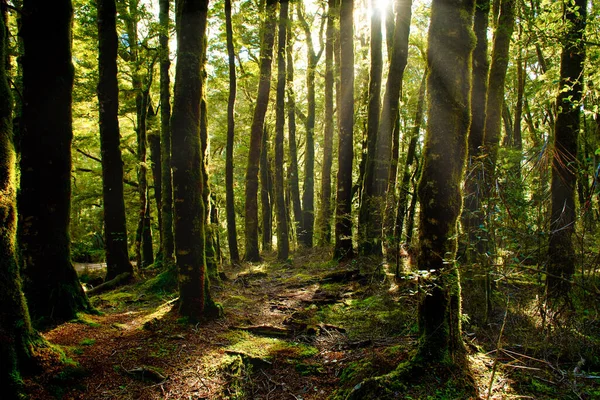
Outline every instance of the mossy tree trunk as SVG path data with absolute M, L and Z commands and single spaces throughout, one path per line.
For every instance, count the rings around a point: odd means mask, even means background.
M 487 95 L 487 86 L 489 66 L 487 33 L 489 21 L 490 5 L 490 0 L 476 0 L 475 12 L 473 26 L 476 39 L 476 46 L 473 53 L 472 64 L 472 83 L 471 106 L 472 121 L 470 127 L 468 141 L 468 157 L 467 168 L 468 172 L 464 187 L 464 208 L 461 217 L 462 228 L 465 234 L 467 262 L 476 262 L 475 255 L 484 253 L 484 241 L 477 241 L 478 229 L 482 222 L 482 214 L 480 208 L 482 192 L 481 184 L 483 177 L 483 172 L 480 154 L 483 143 L 485 119 L 485 106 Z
M 390 62 L 382 113 L 380 120 L 380 136 L 382 140 L 377 146 L 377 159 L 375 180 L 377 180 L 376 191 L 382 205 L 384 246 L 388 255 L 394 252 L 400 237 L 394 237 L 395 217 L 397 213 L 396 185 L 398 170 L 400 122 L 399 113 L 399 101 L 402 95 L 402 84 L 404 71 L 406 67 L 408 58 L 408 44 L 410 31 L 412 0 L 401 0 L 396 2 L 396 20 L 394 26 L 392 49 L 390 57 Z
M 0 384 L 2 388 L 3 395 L 11 399 L 17 399 L 22 395 L 21 380 L 21 372 L 26 371 L 30 365 L 32 350 L 32 340 L 35 336 L 30 320 L 26 302 L 22 291 L 20 275 L 17 260 L 17 248 L 16 244 L 17 226 L 16 193 L 17 189 L 16 174 L 16 156 L 13 143 L 12 128 L 12 100 L 7 78 L 6 64 L 7 56 L 7 32 L 5 28 L 4 19 L 0 15 L 0 194 L 1 198 L 0 205 L 0 311 L 0 369 Z
M 474 3 L 470 0 L 434 0 L 431 9 L 431 19 L 428 37 L 428 65 L 429 75 L 427 84 L 428 102 L 427 119 L 428 123 L 423 152 L 423 167 L 418 192 L 421 209 L 419 220 L 419 249 L 416 263 L 420 270 L 430 271 L 430 276 L 424 280 L 426 294 L 422 296 L 419 307 L 420 338 L 417 359 L 427 362 L 436 362 L 450 359 L 459 354 L 463 348 L 460 321 L 460 288 L 458 271 L 455 264 L 457 221 L 461 211 L 462 201 L 461 188 L 466 157 L 468 131 L 470 122 L 471 56 L 475 44 L 472 29 Z
M 239 263 L 240 259 L 238 246 L 235 209 L 234 180 L 234 168 L 233 155 L 235 136 L 235 105 L 237 90 L 237 82 L 235 66 L 235 54 L 233 42 L 233 33 L 231 13 L 231 0 L 225 0 L 226 33 L 229 71 L 229 92 L 227 114 L 227 133 L 226 156 L 226 212 L 228 243 L 231 263 Z
M 258 241 L 258 202 L 257 198 L 259 185 L 258 178 L 260 156 L 265 117 L 269 100 L 273 49 L 275 32 L 277 18 L 276 14 L 277 0 L 266 0 L 266 16 L 262 32 L 262 39 L 260 53 L 260 75 L 257 99 L 252 121 L 249 153 L 246 173 L 245 194 L 245 261 L 260 261 Z
M 285 97 L 286 75 L 286 57 L 287 35 L 289 1 L 285 0 L 280 0 L 280 8 L 278 34 L 277 59 L 278 67 L 276 97 L 276 126 L 275 149 L 275 170 L 274 179 L 275 201 L 277 221 L 277 258 L 280 260 L 287 260 L 289 253 L 289 246 L 287 216 L 287 212 L 284 194 L 284 139 L 285 117 Z
M 210 297 L 207 282 L 205 256 L 205 211 L 202 197 L 204 188 L 202 169 L 202 157 L 200 135 L 200 109 L 202 89 L 201 64 L 207 22 L 208 0 L 181 0 L 178 4 L 176 17 L 178 50 L 173 110 L 171 120 L 174 205 L 175 216 L 174 220 L 175 244 L 180 298 L 179 309 L 180 314 L 195 319 L 213 313 L 215 306 Z
M 378 222 L 377 214 L 381 207 L 379 199 L 375 197 L 374 188 L 374 177 L 376 158 L 376 150 L 381 104 L 381 84 L 383 67 L 382 44 L 382 11 L 377 5 L 375 0 L 371 0 L 370 43 L 370 71 L 368 93 L 367 128 L 367 151 L 362 193 L 359 210 L 358 233 L 358 248 L 361 255 L 382 256 L 381 239 L 381 218 Z
M 72 92 L 74 75 L 71 51 L 71 31 L 73 10 L 70 0 L 60 0 L 51 2 L 39 0 L 24 1 L 22 35 L 24 45 L 23 68 L 23 126 L 20 170 L 21 174 L 20 192 L 18 197 L 20 244 L 25 282 L 24 287 L 30 312 L 34 319 L 52 320 L 57 322 L 72 319 L 78 311 L 91 309 L 71 262 L 69 229 L 71 192 Z M 52 101 L 48 101 L 48 94 L 52 94 Z
M 317 220 L 319 245 L 323 246 L 329 244 L 331 240 L 331 218 L 332 214 L 331 201 L 331 190 L 332 184 L 331 179 L 333 159 L 334 107 L 334 78 L 333 55 L 334 25 L 336 22 L 338 12 L 335 0 L 328 0 L 327 23 L 325 45 L 325 79 L 324 106 L 325 110 L 323 134 L 323 155 L 321 179 L 321 188 L 319 216 Z
M 340 74 L 343 85 L 341 85 L 341 97 L 339 106 L 340 126 L 338 152 L 338 167 L 336 201 L 336 217 L 334 258 L 340 260 L 347 259 L 353 257 L 352 232 L 352 175 L 353 153 L 354 97 L 354 35 L 353 18 L 354 4 L 353 0 L 342 0 L 340 7 Z
M 551 202 L 551 217 L 546 286 L 548 297 L 553 301 L 568 296 L 570 289 L 570 281 L 575 271 L 575 251 L 572 240 L 575 224 L 575 187 L 577 179 L 577 163 L 578 137 L 580 126 L 580 105 L 582 97 L 585 54 L 585 45 L 583 39 L 587 14 L 587 0 L 575 0 L 574 2 L 564 1 L 564 15 L 569 27 L 563 43 L 560 72 L 560 86 L 557 98 L 557 115 L 554 131 L 554 153 L 552 163 Z
M 315 87 L 315 78 L 317 65 L 322 53 L 323 47 L 317 53 L 314 48 L 311 29 L 304 16 L 304 5 L 300 2 L 297 6 L 297 10 L 300 23 L 304 31 L 306 39 L 308 64 L 306 71 L 307 101 L 306 131 L 304 165 L 304 179 L 302 201 L 302 229 L 298 236 L 300 243 L 309 248 L 313 246 L 314 220 L 314 174 L 315 156 L 314 137 L 316 110 Z M 322 42 L 322 34 L 318 41 Z
M 288 127 L 289 151 L 288 182 L 291 200 L 294 219 L 294 225 L 297 237 L 299 232 L 303 231 L 302 224 L 303 224 L 299 185 L 299 175 L 296 135 L 296 105 L 293 84 L 294 79 L 293 38 L 291 26 L 292 24 L 292 13 L 289 13 L 289 21 L 287 33 L 287 57 L 286 70 L 287 92 Z
M 161 211 L 162 247 L 163 261 L 166 266 L 174 262 L 173 210 L 173 197 L 171 167 L 171 140 L 170 119 L 171 115 L 170 94 L 170 78 L 169 74 L 170 64 L 169 44 L 170 22 L 169 12 L 170 4 L 170 0 L 159 0 L 160 13 L 159 11 L 160 35 L 159 34 L 160 49 L 160 107 L 161 129 L 160 133 L 161 149 Z
M 264 251 L 271 251 L 272 247 L 272 192 L 271 165 L 271 161 L 269 153 L 270 147 L 269 134 L 266 124 L 262 137 L 262 142 L 260 158 L 260 167 L 259 171 L 260 177 L 260 194 L 261 202 L 262 250 Z
M 129 260 L 126 225 L 126 215 L 124 201 L 123 174 L 123 165 L 120 147 L 120 135 L 118 117 L 119 102 L 118 98 L 117 57 L 118 48 L 116 24 L 116 17 L 117 13 L 115 0 L 97 0 L 99 52 L 98 60 L 99 64 L 99 80 L 97 90 L 99 105 L 100 142 L 101 146 L 103 190 L 105 245 L 107 268 L 106 281 L 110 280 L 123 273 L 133 274 L 133 268 Z

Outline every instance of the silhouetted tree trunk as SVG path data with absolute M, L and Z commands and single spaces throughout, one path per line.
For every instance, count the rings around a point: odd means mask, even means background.
M 382 181 L 379 188 L 384 191 L 381 195 L 384 199 L 383 236 L 387 254 L 393 253 L 392 247 L 396 247 L 400 237 L 394 237 L 395 218 L 397 210 L 396 185 L 398 170 L 398 163 L 400 148 L 400 132 L 399 101 L 402 95 L 402 84 L 404 71 L 408 60 L 408 47 L 411 19 L 412 0 L 402 0 L 397 3 L 396 23 L 394 25 L 394 34 L 392 52 L 390 56 L 390 68 L 388 76 L 388 85 L 385 92 L 391 91 L 395 98 L 384 99 L 384 103 L 392 101 L 389 105 L 391 122 L 391 153 L 389 165 L 379 164 L 379 174 L 387 173 L 387 187 Z M 387 143 L 378 150 L 385 150 L 387 155 Z M 380 119 L 380 124 L 385 123 Z M 393 77 L 390 82 L 389 76 Z
M 288 15 L 288 6 L 289 4 L 287 0 L 280 0 L 280 9 L 278 35 L 277 58 L 278 65 L 276 103 L 276 126 L 275 149 L 275 172 L 274 179 L 275 201 L 277 220 L 277 258 L 280 260 L 286 260 L 289 255 L 288 224 L 287 223 L 287 212 L 284 195 L 284 139 L 285 117 L 285 97 L 286 75 L 286 55 Z
M 397 206 L 395 192 L 399 147 L 399 103 L 402 90 L 402 82 L 408 56 L 408 43 L 410 28 L 412 0 L 396 0 L 396 17 L 391 57 L 379 124 L 378 135 L 375 157 L 375 171 L 373 179 L 373 193 L 380 205 L 374 214 L 373 227 L 379 226 L 379 247 L 381 247 L 382 228 L 384 229 L 386 241 L 385 245 L 388 253 L 393 253 L 396 246 L 392 244 L 400 239 L 388 240 L 393 234 L 394 218 Z M 383 214 L 387 208 L 387 215 L 384 222 Z
M 148 109 L 148 122 L 150 126 L 148 134 L 148 143 L 150 150 L 150 164 L 152 173 L 154 198 L 156 204 L 158 229 L 159 233 L 159 244 L 156 259 L 163 261 L 162 251 L 163 246 L 162 243 L 163 239 L 162 220 L 162 208 L 161 204 L 162 192 L 162 180 L 161 169 L 162 161 L 161 154 L 160 131 L 155 129 L 156 113 L 151 103 L 150 102 Z M 147 221 L 151 221 L 149 217 Z
M 240 259 L 238 247 L 235 210 L 234 179 L 234 170 L 233 155 L 235 136 L 235 105 L 237 90 L 237 82 L 235 66 L 235 53 L 233 43 L 233 33 L 231 15 L 231 0 L 225 0 L 226 31 L 229 72 L 229 93 L 227 115 L 227 133 L 226 156 L 226 205 L 227 225 L 228 241 L 231 263 L 239 263 Z
M 575 229 L 575 188 L 577 177 L 577 147 L 580 124 L 580 104 L 582 96 L 585 54 L 585 45 L 583 41 L 587 12 L 587 0 L 575 0 L 574 3 L 564 1 L 564 16 L 569 25 L 567 34 L 564 39 L 561 60 L 559 93 L 557 97 L 557 116 L 555 124 L 554 151 L 552 165 L 551 199 L 552 199 L 550 234 L 546 284 L 547 294 L 552 300 L 568 296 L 571 280 L 575 270 L 575 251 L 572 240 L 572 235 Z
M 17 261 L 17 221 L 16 198 L 17 185 L 16 178 L 16 156 L 13 143 L 12 126 L 12 100 L 7 78 L 6 63 L 7 57 L 7 32 L 5 28 L 4 18 L 0 15 L 0 192 L 2 196 L 0 203 L 0 303 L 1 307 L 0 320 L 0 378 L 3 394 L 6 398 L 17 399 L 23 394 L 22 388 L 21 373 L 30 368 L 33 346 L 36 336 L 32 328 L 26 302 L 23 294 L 19 268 Z
M 370 52 L 371 61 L 368 94 L 367 127 L 367 150 L 362 193 L 359 211 L 358 232 L 358 239 L 359 253 L 363 255 L 370 255 L 381 256 L 381 220 L 377 221 L 377 211 L 381 206 L 374 194 L 374 174 L 376 159 L 376 149 L 379 124 L 381 95 L 381 83 L 383 66 L 382 47 L 382 11 L 377 5 L 375 0 L 371 0 Z
M 342 0 L 340 8 L 340 69 L 342 85 L 341 102 L 339 106 L 340 118 L 340 128 L 338 154 L 338 169 L 337 182 L 335 239 L 334 258 L 340 260 L 347 259 L 353 257 L 352 236 L 352 182 L 354 103 L 354 46 L 353 41 L 354 37 L 353 18 L 354 5 L 353 0 Z
M 419 308 L 420 339 L 417 358 L 426 362 L 448 361 L 463 351 L 460 321 L 460 288 L 458 271 L 455 262 L 457 222 L 462 207 L 462 193 L 461 188 L 467 150 L 467 139 L 470 121 L 470 70 L 471 53 L 475 44 L 473 39 L 472 22 L 474 3 L 469 0 L 434 0 L 431 9 L 431 19 L 428 38 L 428 63 L 429 75 L 427 84 L 428 102 L 427 119 L 428 123 L 423 152 L 423 167 L 418 193 L 421 209 L 419 221 L 419 247 L 417 263 L 419 269 L 430 271 L 432 275 L 424 280 L 426 295 L 422 296 Z
M 260 154 L 263 140 L 262 139 L 264 124 L 269 98 L 274 37 L 277 18 L 276 14 L 277 0 L 266 0 L 266 17 L 263 28 L 260 56 L 260 77 L 257 98 L 251 128 L 251 134 L 246 177 L 245 198 L 246 202 L 245 209 L 245 246 L 246 250 L 245 257 L 246 261 L 260 261 L 258 242 L 258 203 L 257 199 L 258 189 L 258 178 Z
M 73 8 L 70 0 L 59 0 L 51 2 L 39 0 L 24 1 L 22 34 L 24 45 L 23 68 L 23 131 L 20 168 L 21 172 L 20 192 L 18 197 L 20 244 L 25 282 L 24 287 L 31 315 L 34 319 L 47 319 L 59 322 L 74 318 L 77 312 L 90 309 L 89 303 L 71 263 L 69 230 L 71 190 L 72 93 L 73 83 L 73 70 L 71 50 L 71 29 Z M 50 93 L 52 101 L 48 101 Z
M 206 273 L 205 252 L 205 211 L 202 197 L 204 188 L 202 172 L 202 157 L 200 137 L 200 107 L 202 91 L 201 65 L 207 21 L 208 0 L 180 0 L 177 9 L 177 30 L 178 52 L 173 110 L 171 121 L 172 137 L 172 160 L 173 172 L 175 244 L 179 286 L 179 311 L 182 315 L 195 319 L 218 312 L 218 308 L 211 300 Z
M 330 223 L 332 214 L 331 199 L 331 179 L 333 158 L 334 108 L 334 84 L 333 47 L 335 24 L 338 12 L 335 0 L 328 0 L 327 25 L 326 30 L 325 53 L 325 86 L 324 101 L 325 105 L 323 149 L 323 155 L 321 181 L 320 211 L 318 221 L 319 245 L 323 246 L 329 244 L 331 240 L 331 225 Z
M 307 109 L 305 150 L 304 161 L 304 180 L 302 200 L 302 230 L 298 236 L 299 241 L 306 247 L 313 247 L 314 220 L 314 157 L 315 153 L 314 144 L 314 134 L 316 109 L 315 90 L 315 75 L 318 62 L 322 53 L 322 49 L 317 53 L 314 48 L 311 30 L 303 15 L 303 5 L 299 2 L 297 9 L 300 23 L 304 30 L 306 38 L 308 66 L 306 71 L 307 93 Z
M 293 86 L 294 76 L 293 47 L 293 40 L 291 27 L 292 19 L 292 15 L 290 12 L 287 34 L 287 59 L 286 70 L 287 90 L 288 106 L 287 104 L 288 116 L 289 157 L 288 176 L 288 184 L 290 188 L 290 195 L 294 217 L 294 221 L 296 236 L 298 236 L 298 232 L 302 231 L 302 211 L 300 199 L 298 167 L 297 145 L 296 140 L 296 115 L 295 117 L 296 107 L 295 96 Z
M 173 196 L 171 166 L 171 141 L 170 118 L 171 111 L 170 100 L 170 78 L 169 74 L 170 64 L 169 43 L 170 23 L 169 12 L 170 0 L 159 0 L 160 11 L 159 13 L 160 33 L 159 37 L 160 47 L 160 101 L 161 131 L 160 135 L 161 141 L 161 182 L 162 186 L 161 195 L 161 206 L 162 250 L 164 264 L 168 265 L 174 262 L 173 210 Z
M 467 174 L 464 187 L 464 207 L 461 217 L 462 228 L 466 235 L 466 247 L 467 261 L 476 262 L 473 258 L 474 253 L 484 254 L 484 242 L 477 239 L 479 227 L 482 223 L 482 216 L 480 206 L 482 190 L 481 185 L 483 178 L 483 166 L 481 162 L 481 151 L 483 144 L 485 117 L 485 106 L 487 95 L 487 86 L 489 66 L 487 33 L 490 9 L 490 0 L 476 0 L 474 20 L 473 27 L 476 39 L 476 46 L 473 53 L 472 62 L 472 84 L 471 105 L 472 121 L 470 127 L 468 141 L 468 149 Z
M 120 147 L 120 135 L 118 117 L 118 85 L 117 54 L 118 48 L 116 24 L 116 17 L 117 13 L 115 0 L 98 0 L 97 5 L 98 14 L 99 62 L 99 80 L 97 90 L 99 105 L 99 118 L 103 180 L 104 230 L 107 268 L 106 281 L 111 280 L 120 274 L 127 273 L 133 274 L 133 268 L 129 260 L 126 225 L 126 215 L 124 202 L 123 175 L 123 166 Z
M 266 126 L 265 126 L 262 139 L 262 146 L 260 158 L 260 176 L 261 194 L 260 192 L 261 202 L 262 230 L 262 247 L 263 251 L 270 251 L 272 248 L 272 206 L 271 186 L 270 164 L 268 130 Z

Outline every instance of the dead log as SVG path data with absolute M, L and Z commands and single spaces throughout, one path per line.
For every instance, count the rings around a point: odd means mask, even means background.
M 289 329 L 268 325 L 260 325 L 256 326 L 249 326 L 245 327 L 237 326 L 232 326 L 228 329 L 244 330 L 257 335 L 271 337 L 287 337 L 291 336 L 293 332 Z
M 122 273 L 111 280 L 103 283 L 102 284 L 91 289 L 85 293 L 89 296 L 96 295 L 116 288 L 121 285 L 130 282 L 134 276 L 130 273 Z

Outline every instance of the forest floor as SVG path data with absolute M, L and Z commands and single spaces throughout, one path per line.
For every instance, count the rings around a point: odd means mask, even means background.
M 332 257 L 325 249 L 296 254 L 291 263 L 279 263 L 267 258 L 265 262 L 224 268 L 227 279 L 212 285 L 213 296 L 224 306 L 225 314 L 221 319 L 192 325 L 177 316 L 175 283 L 149 270 L 136 283 L 91 298 L 100 315 L 86 315 L 42 333 L 47 340 L 65 350 L 67 364 L 46 366 L 45 372 L 24 380 L 31 399 L 344 399 L 354 386 L 366 378 L 389 373 L 401 363 L 410 359 L 416 345 L 417 323 L 418 275 L 409 275 L 398 281 L 388 274 L 374 273 L 382 267 L 363 259 L 343 265 L 327 261 Z M 600 399 L 600 321 L 597 298 L 594 305 L 589 305 L 584 327 L 572 326 L 542 332 L 535 318 L 533 284 L 512 280 L 498 291 L 513 302 L 507 306 L 499 293 L 497 310 L 481 328 L 465 319 L 464 329 L 469 355 L 469 380 L 461 373 L 444 366 L 429 373 L 426 378 L 390 389 L 388 398 L 415 399 L 456 399 L 477 398 L 504 399 Z M 482 303 L 473 289 L 465 297 L 465 310 Z M 504 330 L 500 342 L 498 337 L 503 325 Z M 492 395 L 487 395 L 492 380 Z

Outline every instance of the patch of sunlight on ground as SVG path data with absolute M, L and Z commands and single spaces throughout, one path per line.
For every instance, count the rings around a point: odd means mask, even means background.
M 468 356 L 469 364 L 481 398 L 486 399 L 500 400 L 509 399 L 520 399 L 531 398 L 526 396 L 515 395 L 512 386 L 513 381 L 504 374 L 502 364 L 498 363 L 495 371 L 491 392 L 491 396 L 488 395 L 495 357 L 495 352 L 491 353 L 478 353 L 480 352 Z
M 160 319 L 171 310 L 173 305 L 180 298 L 176 298 L 168 301 L 158 306 L 154 312 L 140 317 L 132 320 L 128 324 L 128 329 L 138 329 L 144 326 L 144 324 L 154 320 L 158 320 Z

